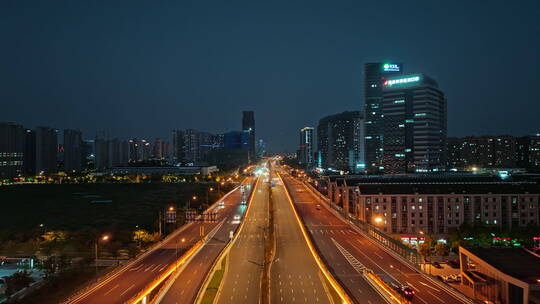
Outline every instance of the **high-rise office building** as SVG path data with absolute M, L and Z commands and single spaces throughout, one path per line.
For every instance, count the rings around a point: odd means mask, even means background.
M 317 138 L 319 154 L 322 159 L 321 163 L 324 168 L 354 172 L 360 172 L 365 170 L 364 129 L 364 122 L 362 112 L 358 111 L 351 111 L 325 117 L 320 120 L 317 129 Z
M 305 127 L 300 130 L 300 134 L 299 153 L 298 158 L 299 156 L 298 162 L 303 165 L 310 166 L 314 163 L 313 156 L 314 156 L 313 151 L 313 139 L 314 127 Z
M 384 63 L 379 62 L 375 63 L 366 63 L 364 66 L 364 102 L 365 130 L 366 134 L 365 141 L 366 152 L 365 153 L 366 168 L 371 172 L 381 170 L 383 153 L 382 146 L 383 137 L 382 116 L 382 91 L 384 82 L 387 77 L 398 75 L 402 73 L 402 65 L 399 63 L 392 63 L 388 62 Z
M 255 137 L 256 139 L 255 130 L 255 121 L 254 112 L 252 111 L 243 111 L 242 124 L 242 129 L 243 131 L 248 133 L 249 135 L 249 149 L 248 149 L 250 162 L 253 162 L 256 156 L 255 143 Z
M 223 145 L 225 149 L 241 149 L 247 151 L 249 150 L 250 133 L 249 132 L 239 131 L 229 131 L 231 132 L 224 133 L 224 145 Z
M 446 100 L 443 92 L 439 89 L 436 81 L 424 74 L 414 74 L 387 78 L 383 83 L 382 119 L 383 133 L 383 165 L 385 173 L 423 172 L 443 170 L 446 164 L 446 138 L 447 122 Z
M 64 132 L 64 142 L 63 146 L 64 150 L 64 171 L 81 171 L 83 163 L 82 156 L 83 158 L 82 134 L 79 130 L 75 130 L 66 129 Z
M 0 123 L 0 179 L 5 179 L 14 177 L 20 174 L 24 173 L 24 163 L 25 137 L 25 132 L 22 126 L 12 123 Z
M 58 130 L 48 127 L 37 127 L 35 131 L 36 136 L 36 171 L 38 174 L 42 173 L 48 174 L 57 172 L 58 137 Z

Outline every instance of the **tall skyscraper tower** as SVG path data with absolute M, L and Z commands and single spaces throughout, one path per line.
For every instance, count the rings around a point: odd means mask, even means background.
M 23 173 L 24 166 L 23 165 L 25 141 L 25 132 L 22 126 L 12 123 L 0 123 L 0 179 L 15 177 L 19 174 Z
M 36 145 L 36 173 L 38 174 L 42 172 L 46 174 L 53 173 L 57 172 L 57 165 L 58 143 L 58 130 L 48 127 L 37 127 L 35 131 Z
M 360 172 L 365 170 L 364 142 L 362 138 L 364 137 L 364 119 L 361 111 L 349 111 L 325 117 L 320 120 L 317 129 L 317 133 L 318 147 L 321 159 L 321 163 L 323 167 L 352 172 Z
M 248 133 L 249 139 L 249 150 L 248 148 L 249 156 L 249 161 L 252 162 L 254 161 L 256 155 L 255 152 L 256 152 L 255 147 L 255 124 L 254 111 L 243 111 L 242 124 L 242 129 L 243 131 Z
M 437 82 L 428 76 L 421 74 L 414 74 L 387 78 L 383 84 L 383 100 L 382 104 L 383 126 L 383 165 L 385 173 L 424 172 L 444 170 L 446 161 L 446 143 L 447 121 L 446 100 L 443 92 L 439 90 Z
M 385 78 L 392 76 L 398 75 L 402 73 L 402 65 L 399 63 L 392 63 L 388 62 L 384 63 L 379 62 L 375 63 L 366 63 L 364 67 L 364 102 L 365 124 L 365 146 L 366 150 L 365 155 L 366 167 L 368 171 L 375 172 L 379 170 L 382 165 L 383 148 L 382 143 L 383 139 L 382 134 L 382 115 L 381 111 L 382 105 L 382 89 Z
M 299 156 L 299 163 L 308 167 L 312 165 L 314 161 L 313 158 L 313 136 L 314 128 L 310 127 L 305 127 L 300 130 Z
M 79 130 L 75 130 L 65 129 L 64 132 L 64 171 L 81 171 L 83 162 L 82 157 L 83 153 L 82 146 L 82 134 Z

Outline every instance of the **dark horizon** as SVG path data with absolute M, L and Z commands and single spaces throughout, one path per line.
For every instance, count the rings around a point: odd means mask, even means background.
M 538 16 L 540 4 L 531 0 L 513 4 L 495 0 L 487 5 L 462 1 L 441 4 L 423 0 L 416 5 L 394 1 L 374 4 L 345 1 L 330 4 L 321 1 L 256 3 L 248 2 L 202 4 L 198 3 L 137 4 L 121 1 L 113 3 L 37 2 L 31 4 L 5 0 L 0 6 L 0 32 L 4 38 L 3 55 L 5 72 L 0 75 L 1 121 L 10 121 L 32 128 L 39 125 L 62 129 L 81 129 L 85 138 L 93 138 L 97 132 L 106 131 L 114 137 L 128 138 L 169 139 L 171 130 L 192 128 L 215 133 L 241 129 L 242 110 L 255 110 L 257 137 L 266 140 L 269 152 L 294 151 L 297 145 L 299 129 L 305 126 L 316 127 L 319 118 L 344 111 L 363 110 L 362 71 L 364 62 L 389 61 L 404 63 L 405 73 L 424 73 L 434 78 L 448 98 L 448 136 L 508 134 L 527 135 L 540 132 L 536 116 L 540 111 L 540 92 L 535 88 L 540 81 L 538 70 L 540 49 Z

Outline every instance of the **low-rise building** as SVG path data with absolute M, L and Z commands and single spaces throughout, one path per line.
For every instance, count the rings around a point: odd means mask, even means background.
M 164 166 L 162 167 L 114 167 L 106 170 L 106 173 L 113 174 L 146 174 L 148 175 L 155 174 L 187 175 L 198 174 L 206 175 L 214 173 L 220 170 L 215 166 Z
M 465 223 L 473 225 L 481 223 L 505 228 L 522 227 L 540 224 L 540 186 L 537 181 L 512 179 L 506 180 L 487 175 L 481 176 L 462 174 L 440 174 L 434 175 L 373 176 L 353 177 L 328 177 L 325 182 L 319 184 L 320 190 L 326 193 L 329 199 L 340 206 L 354 217 L 378 227 L 385 232 L 393 234 L 445 234 Z
M 459 250 L 461 274 L 462 274 L 462 284 L 471 288 L 473 297 L 486 303 L 517 304 L 521 304 L 540 303 L 540 256 L 522 248 L 508 248 L 492 247 L 488 248 L 478 247 L 460 247 Z

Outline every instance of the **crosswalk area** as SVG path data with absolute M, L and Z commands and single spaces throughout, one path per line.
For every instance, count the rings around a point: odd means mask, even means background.
M 358 232 L 354 231 L 350 229 L 333 229 L 329 228 L 321 229 L 317 229 L 320 227 L 328 227 L 328 225 L 321 226 L 317 226 L 311 225 L 309 229 L 310 233 L 313 235 L 318 235 L 316 234 L 323 235 L 358 235 Z
M 333 238 L 331 238 L 332 241 L 349 263 L 359 274 L 362 274 L 367 267 L 366 267 L 360 262 L 342 246 Z

